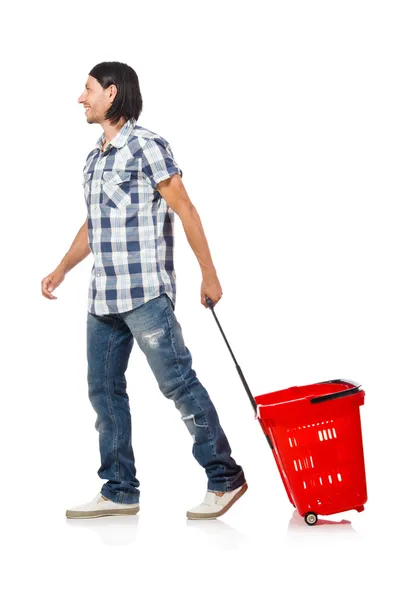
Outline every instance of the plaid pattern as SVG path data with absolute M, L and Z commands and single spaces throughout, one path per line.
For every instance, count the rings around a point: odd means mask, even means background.
M 90 278 L 88 300 L 88 312 L 100 315 L 128 311 L 163 293 L 168 294 L 175 308 L 176 294 L 176 278 L 173 259 L 174 237 L 174 213 L 156 189 L 158 183 L 176 173 L 183 174 L 173 157 L 170 145 L 164 138 L 136 124 L 135 120 L 130 118 L 101 153 L 101 145 L 105 138 L 104 132 L 86 159 L 83 182 L 88 218 L 88 241 L 94 260 Z

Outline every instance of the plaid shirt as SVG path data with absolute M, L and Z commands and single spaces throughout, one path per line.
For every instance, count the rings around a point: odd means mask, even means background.
M 176 294 L 176 278 L 173 259 L 174 237 L 174 213 L 156 189 L 158 183 L 176 173 L 183 174 L 175 161 L 169 143 L 157 134 L 136 124 L 135 120 L 130 118 L 101 153 L 101 147 L 105 137 L 104 132 L 86 159 L 83 184 L 88 217 L 88 240 L 90 249 L 95 258 L 90 278 L 88 301 L 88 311 L 98 315 L 128 311 L 163 293 L 168 294 L 175 308 Z

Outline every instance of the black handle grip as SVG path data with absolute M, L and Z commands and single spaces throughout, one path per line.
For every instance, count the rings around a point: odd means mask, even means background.
M 206 297 L 206 300 L 207 304 L 211 307 L 209 308 L 214 308 L 214 304 L 212 300 L 213 299 L 211 299 L 208 297 Z
M 339 379 L 330 380 L 319 382 L 317 384 L 340 383 L 345 384 L 349 384 L 353 386 L 351 388 L 337 392 L 330 393 L 319 397 L 311 398 L 310 402 L 314 404 L 354 394 L 361 389 L 361 385 L 356 382 L 349 380 Z

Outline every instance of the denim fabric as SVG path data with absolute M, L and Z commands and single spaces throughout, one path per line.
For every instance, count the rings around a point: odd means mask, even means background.
M 184 342 L 181 327 L 174 313 L 174 305 L 166 293 L 157 297 L 130 311 L 101 315 L 87 312 L 87 346 L 89 399 L 97 415 L 95 427 L 99 433 L 99 444 L 101 463 L 98 473 L 99 477 L 106 480 L 101 489 L 103 495 L 114 502 L 127 503 L 139 502 L 140 494 L 131 439 L 131 419 L 125 374 L 134 339 L 145 354 L 163 395 L 173 401 L 193 440 L 192 455 L 205 470 L 207 477 L 207 489 L 214 491 L 230 491 L 242 485 L 245 481 L 244 472 L 231 456 L 231 448 L 219 421 L 217 412 L 206 390 L 198 379 L 192 365 L 192 357 Z

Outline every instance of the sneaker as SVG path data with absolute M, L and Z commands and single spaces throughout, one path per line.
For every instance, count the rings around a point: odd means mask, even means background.
M 135 515 L 139 510 L 139 503 L 130 504 L 120 503 L 116 503 L 102 496 L 100 491 L 91 502 L 74 507 L 66 511 L 66 517 L 71 518 L 91 518 L 115 515 Z
M 231 491 L 222 493 L 211 491 L 207 491 L 203 502 L 199 505 L 187 511 L 186 516 L 190 519 L 214 519 L 222 515 L 245 493 L 248 488 L 247 482 L 243 484 L 243 485 Z

